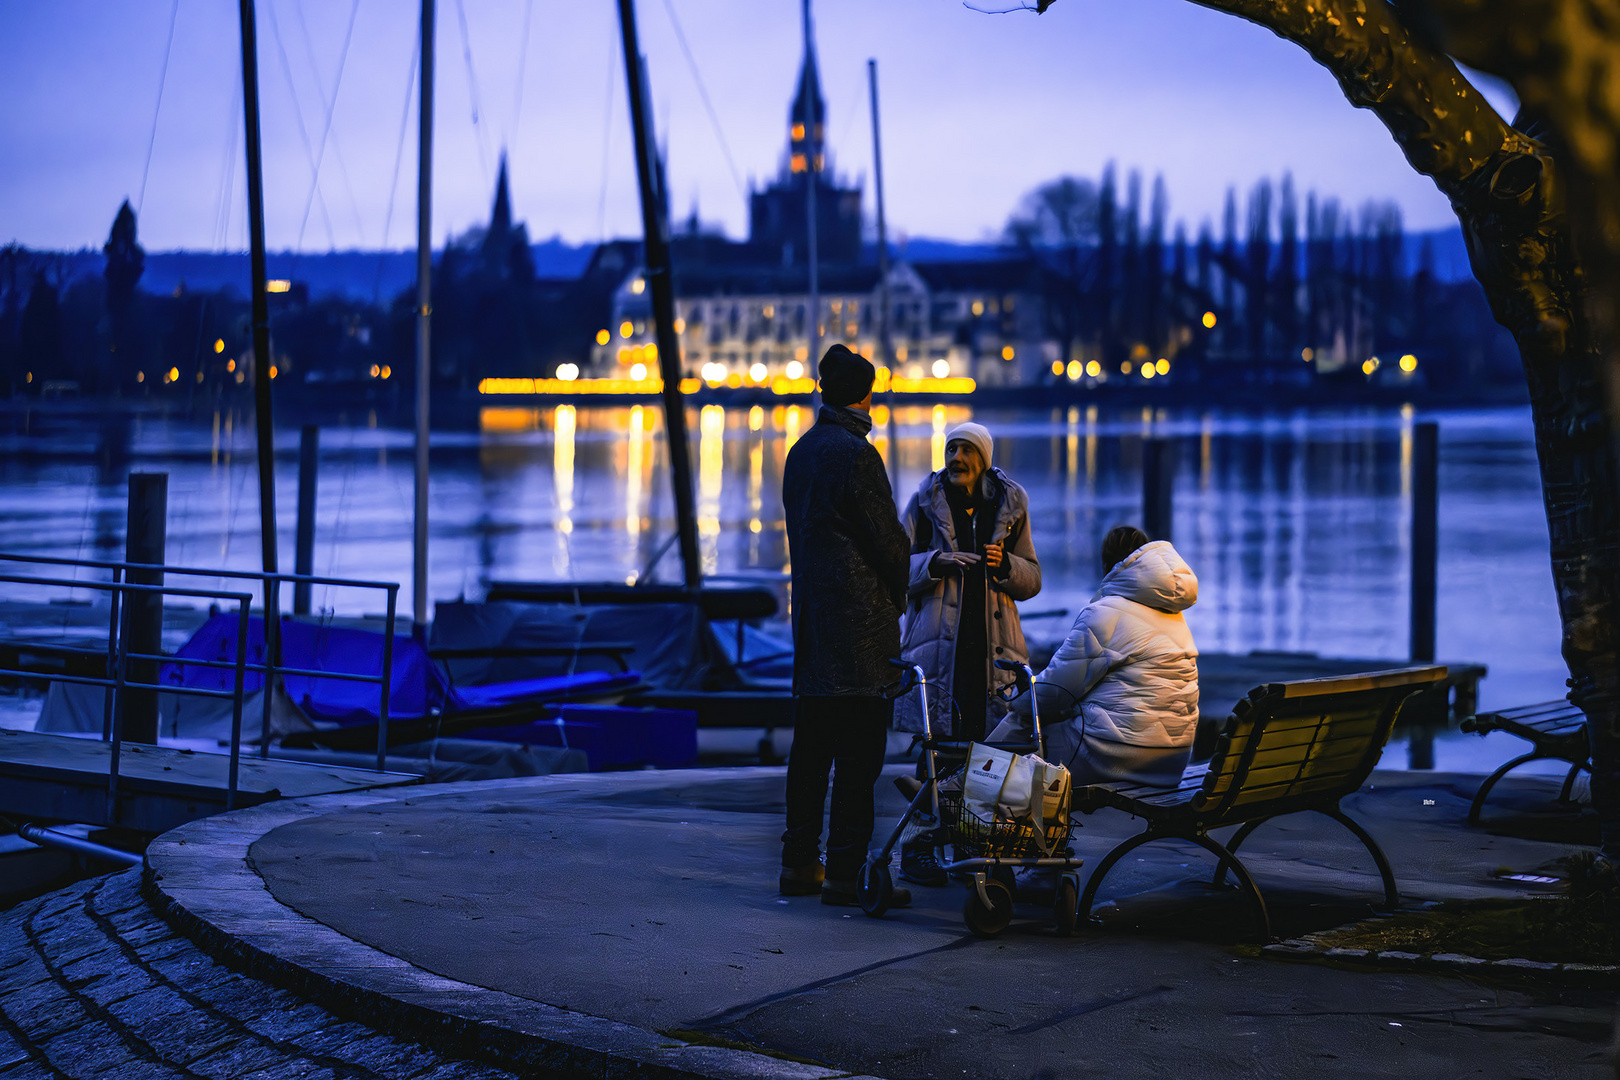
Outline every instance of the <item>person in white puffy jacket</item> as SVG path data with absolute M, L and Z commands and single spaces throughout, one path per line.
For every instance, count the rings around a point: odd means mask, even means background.
M 1052 659 L 1035 680 L 1049 760 L 1069 767 L 1075 785 L 1121 781 L 1169 787 L 1177 785 L 1189 760 L 1199 714 L 1197 648 L 1182 613 L 1197 601 L 1197 577 L 1168 541 L 1151 541 L 1135 527 L 1120 526 L 1107 533 L 1101 551 L 1105 574 L 1092 601 L 1083 609 Z M 991 736 L 992 743 L 1029 737 L 1030 694 L 1014 700 L 1010 716 Z

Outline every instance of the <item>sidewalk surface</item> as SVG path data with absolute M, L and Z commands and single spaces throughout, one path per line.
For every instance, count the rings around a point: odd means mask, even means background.
M 213 951 L 236 949 L 264 976 L 313 990 L 361 986 L 359 1013 L 384 1027 L 425 1038 L 473 1029 L 492 1047 L 507 1030 L 543 1044 L 530 1063 L 624 1075 L 760 1075 L 771 1059 L 717 1048 L 743 1046 L 774 1056 L 784 1075 L 915 1077 L 1403 1076 L 1610 1077 L 1616 993 L 1423 973 L 1351 970 L 1258 958 L 1232 945 L 1250 928 L 1240 896 L 1178 881 L 1209 878 L 1210 859 L 1192 846 L 1157 842 L 1129 855 L 1101 891 L 1109 928 L 1056 938 L 1048 909 L 1028 905 L 998 940 L 972 939 L 961 924 L 962 886 L 916 890 L 915 906 L 880 919 L 775 893 L 784 770 L 763 768 L 569 776 L 416 788 L 279 803 L 191 824 L 164 837 L 147 852 L 154 900 L 201 933 Z M 1406 901 L 1519 894 L 1532 887 L 1492 877 L 1499 867 L 1534 874 L 1588 840 L 1589 821 L 1547 809 L 1556 780 L 1505 781 L 1482 830 L 1463 824 L 1478 777 L 1384 772 L 1343 805 L 1386 847 Z M 1370 913 L 1381 891 L 1365 850 L 1325 816 L 1287 817 L 1260 830 L 1242 849 L 1285 935 L 1327 928 Z M 1084 819 L 1075 846 L 1090 865 L 1142 823 L 1109 811 Z M 880 785 L 880 830 L 902 807 L 887 778 Z M 456 1015 L 483 1025 L 457 1030 Z M 566 1056 L 572 1039 L 588 1056 Z

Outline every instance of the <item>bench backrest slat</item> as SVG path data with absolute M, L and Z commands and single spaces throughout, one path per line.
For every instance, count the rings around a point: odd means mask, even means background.
M 1428 666 L 1263 686 L 1251 692 L 1227 721 L 1194 806 L 1201 810 L 1213 808 L 1218 816 L 1236 808 L 1312 795 L 1346 794 L 1357 789 L 1374 767 L 1390 735 L 1401 704 L 1410 695 L 1444 679 L 1445 667 Z

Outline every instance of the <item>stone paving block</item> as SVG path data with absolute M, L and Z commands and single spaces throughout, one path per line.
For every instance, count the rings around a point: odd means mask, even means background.
M 30 1060 L 28 1048 L 23 1045 L 5 1028 L 0 1027 L 0 1069 L 8 1068 L 20 1062 Z
M 169 955 L 147 959 L 143 957 L 150 970 L 171 982 L 182 985 L 201 983 L 218 972 L 229 972 L 188 941 L 187 948 L 173 952 Z
M 58 1034 L 39 1046 L 53 1067 L 71 1076 L 89 1075 L 126 1064 L 145 1060 L 145 1056 L 110 1025 L 100 1020 L 93 1020 L 77 1028 Z
M 245 976 L 237 975 L 233 978 L 220 980 L 201 987 L 183 987 L 187 992 L 205 1003 L 207 1007 L 245 1023 L 274 1010 L 294 1007 L 305 1004 L 303 1000 L 287 992 Z
M 294 1042 L 314 1032 L 339 1022 L 328 1010 L 309 1002 L 302 1002 L 251 1018 L 244 1018 L 243 1026 L 268 1040 Z
M 131 1062 L 127 1061 L 109 1067 L 100 1072 L 87 1074 L 75 1080 L 185 1080 L 186 1074 L 181 1070 L 167 1064 L 147 1062 Z
M 191 1060 L 187 1065 L 188 1071 L 211 1080 L 229 1080 L 256 1073 L 269 1073 L 278 1068 L 291 1070 L 302 1060 L 285 1049 L 269 1045 L 256 1038 L 244 1037 L 230 1043 L 215 1047 L 207 1054 Z
M 38 950 L 46 962 L 57 969 L 61 969 L 87 958 L 116 951 L 116 946 L 88 920 L 64 921 L 60 925 L 37 927 L 35 933 Z
M 176 937 L 177 933 L 172 927 L 160 920 L 129 926 L 116 926 L 115 931 L 121 944 L 136 948 Z
M 353 1080 L 329 1067 L 317 1063 L 305 1061 L 289 1061 L 266 1069 L 231 1077 L 231 1080 Z
M 166 988 L 155 988 L 149 991 L 111 1004 L 107 1011 L 164 1059 L 181 1065 L 240 1039 L 240 1025 L 197 1008 L 178 994 Z
M 334 1059 L 387 1076 L 405 1076 L 429 1067 L 439 1060 L 435 1054 L 414 1044 L 381 1034 L 356 1022 L 334 1026 L 294 1040 L 294 1045 L 313 1056 Z
M 30 1060 L 0 1069 L 0 1080 L 57 1080 L 56 1076 L 46 1068 L 36 1063 Z
M 142 964 L 151 964 L 187 953 L 194 953 L 198 951 L 196 944 L 183 935 L 177 933 L 173 937 L 156 939 L 132 946 Z
M 76 984 L 79 992 L 102 1007 L 143 992 L 152 990 L 159 985 L 148 973 L 119 956 L 116 961 L 98 972 L 92 972 Z M 88 960 L 74 966 L 81 972 L 88 972 Z
M 55 981 L 37 954 L 29 957 L 23 962 L 9 969 L 0 972 L 0 996 L 13 993 L 18 993 L 45 981 Z
M 518 1075 L 495 1066 L 473 1061 L 446 1061 L 427 1070 L 411 1075 L 407 1080 L 517 1080 Z
M 88 1022 L 89 1016 L 71 996 L 55 982 L 43 984 L 28 993 L 9 995 L 0 1000 L 0 1010 L 11 1020 L 27 1039 L 37 1044 L 53 1037 L 62 1032 L 74 1029 Z

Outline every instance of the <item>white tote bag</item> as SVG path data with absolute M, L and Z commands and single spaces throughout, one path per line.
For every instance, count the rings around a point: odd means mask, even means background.
M 987 822 L 1003 815 L 999 808 L 1003 798 L 1003 791 L 1009 772 L 1018 756 L 1008 751 L 974 742 L 970 746 L 968 759 L 963 776 L 963 808 Z

